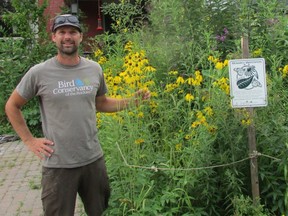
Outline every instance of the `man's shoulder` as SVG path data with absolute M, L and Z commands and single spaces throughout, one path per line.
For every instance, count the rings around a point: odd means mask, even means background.
M 93 60 L 83 57 L 81 57 L 81 61 L 85 64 L 92 66 L 99 67 L 101 67 L 100 64 Z
M 44 61 L 38 63 L 33 66 L 32 66 L 30 70 L 35 70 L 33 71 L 42 70 L 44 68 L 50 67 L 53 63 L 54 59 L 54 57 L 53 57 L 51 58 L 50 58 Z

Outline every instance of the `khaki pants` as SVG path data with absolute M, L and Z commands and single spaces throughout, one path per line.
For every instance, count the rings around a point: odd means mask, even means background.
M 110 195 L 110 190 L 108 177 L 104 158 L 102 157 L 96 161 L 83 167 L 67 169 L 68 168 L 49 168 L 43 167 L 42 174 L 42 201 L 44 213 L 45 216 L 72 216 L 74 215 L 76 199 L 78 193 L 84 205 L 87 216 L 101 216 L 108 206 L 108 202 Z

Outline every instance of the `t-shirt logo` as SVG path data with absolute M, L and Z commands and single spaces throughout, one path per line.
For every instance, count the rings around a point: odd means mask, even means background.
M 66 96 L 70 96 L 87 94 L 91 94 L 92 90 L 93 92 L 93 86 L 89 83 L 91 82 L 87 81 L 85 82 L 80 79 L 77 79 L 69 81 L 64 80 L 60 81 L 57 82 L 57 88 L 53 89 L 53 94 L 56 95 L 62 94 Z

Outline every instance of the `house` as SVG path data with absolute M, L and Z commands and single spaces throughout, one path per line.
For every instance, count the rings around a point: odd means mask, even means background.
M 62 10 L 65 6 L 70 11 L 68 12 L 80 16 L 80 21 L 85 27 L 84 38 L 84 42 L 86 38 L 94 37 L 110 29 L 111 22 L 111 18 L 109 16 L 105 16 L 101 11 L 101 6 L 104 1 L 105 3 L 118 2 L 117 0 L 49 0 L 48 1 L 48 5 L 44 13 L 48 20 L 47 27 L 47 31 L 50 32 L 54 17 L 62 12 Z M 1 12 L 1 8 L 7 10 L 12 10 L 12 8 L 9 0 L 2 0 L 0 3 L 0 12 Z M 3 29 L 15 37 L 13 34 L 13 29 L 8 28 L 1 20 L 1 13 L 0 15 L 0 24 Z M 38 0 L 38 4 L 41 5 L 47 0 Z M 89 52 L 89 47 L 85 45 L 85 51 Z M 0 31 L 0 38 L 3 36 Z
M 53 21 L 53 19 L 56 15 L 61 13 L 62 8 L 66 6 L 70 11 L 69 13 L 77 15 L 81 14 L 80 19 L 81 17 L 81 22 L 84 26 L 85 24 L 84 41 L 87 42 L 86 38 L 90 38 L 103 33 L 104 31 L 109 30 L 110 24 L 111 24 L 111 20 L 109 16 L 105 16 L 101 11 L 101 6 L 103 2 L 101 1 L 110 2 L 115 2 L 115 0 L 49 0 L 49 3 L 45 11 L 45 15 L 48 19 L 47 31 L 50 31 Z M 89 53 L 89 46 L 84 44 L 85 49 L 84 52 Z M 38 3 L 42 5 L 45 0 L 39 0 Z
M 65 6 L 70 8 L 70 13 L 77 15 L 82 14 L 81 21 L 86 27 L 85 37 L 94 37 L 94 36 L 102 33 L 109 28 L 109 25 L 111 21 L 108 16 L 104 16 L 101 10 L 102 1 L 108 2 L 116 2 L 112 0 L 75 0 L 49 0 L 49 4 L 45 11 L 45 14 L 50 22 L 48 23 L 47 30 L 51 30 L 52 20 L 56 15 L 61 13 L 61 8 Z M 42 5 L 45 0 L 39 0 L 38 3 Z

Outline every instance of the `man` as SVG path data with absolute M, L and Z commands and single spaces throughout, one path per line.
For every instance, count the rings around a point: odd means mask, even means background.
M 5 110 L 13 127 L 21 139 L 35 155 L 43 160 L 42 183 L 42 202 L 45 215 L 54 216 L 70 216 L 74 215 L 76 197 L 78 193 L 82 199 L 86 213 L 90 216 L 100 216 L 107 207 L 110 191 L 103 154 L 97 137 L 96 116 L 96 110 L 100 112 L 116 112 L 137 104 L 142 100 L 150 99 L 150 92 L 138 90 L 132 98 L 122 99 L 114 99 L 105 96 L 107 90 L 102 70 L 98 63 L 79 56 L 78 49 L 83 37 L 80 24 L 76 16 L 67 14 L 55 17 L 52 29 L 52 39 L 59 51 L 56 56 L 31 68 L 24 76 L 11 95 L 6 104 Z M 43 132 L 45 138 L 34 138 L 27 126 L 21 112 L 21 108 L 29 100 L 35 96 L 39 97 Z

